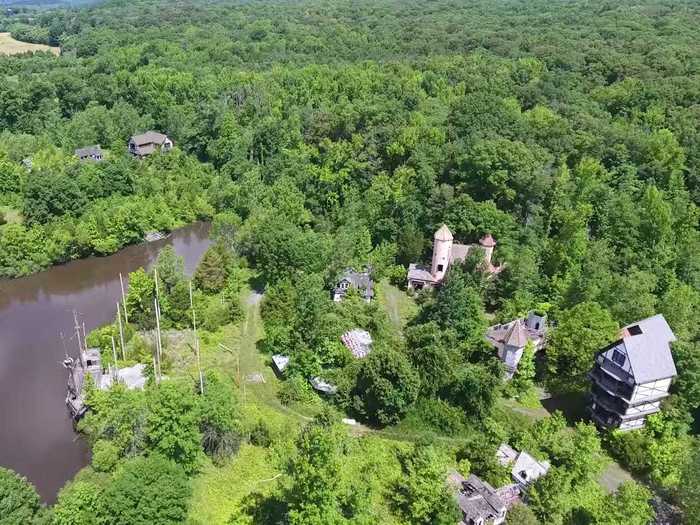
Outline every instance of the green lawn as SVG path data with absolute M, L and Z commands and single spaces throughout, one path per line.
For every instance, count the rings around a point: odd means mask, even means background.
M 397 332 L 401 334 L 403 329 L 410 320 L 413 319 L 418 312 L 418 306 L 415 302 L 407 293 L 392 285 L 388 281 L 384 280 L 377 284 L 377 300 L 385 309 Z

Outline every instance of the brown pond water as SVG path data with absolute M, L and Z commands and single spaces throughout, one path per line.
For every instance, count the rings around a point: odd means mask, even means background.
M 184 259 L 187 273 L 192 272 L 209 244 L 207 224 L 197 223 L 174 232 L 169 238 L 156 242 L 131 246 L 111 256 L 74 261 L 25 278 L 0 281 L 0 466 L 8 467 L 27 477 L 36 487 L 44 501 L 52 504 L 59 489 L 90 460 L 86 444 L 75 434 L 65 404 L 67 374 L 61 364 L 64 354 L 60 333 L 65 335 L 67 347 L 75 356 L 78 344 L 71 337 L 73 330 L 73 309 L 77 311 L 88 331 L 110 322 L 115 316 L 116 302 L 120 297 L 119 272 L 125 275 L 143 266 L 148 267 L 154 262 L 160 249 L 170 243 Z

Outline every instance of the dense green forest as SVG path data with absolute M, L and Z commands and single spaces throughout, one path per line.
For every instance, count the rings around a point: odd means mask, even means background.
M 17 12 L 0 17 L 0 29 L 20 39 L 60 46 L 63 54 L 0 57 L 0 277 L 16 277 L 79 257 L 109 254 L 155 230 L 169 230 L 196 220 L 212 220 L 215 242 L 193 278 L 208 366 L 204 396 L 176 353 L 166 358 L 166 370 L 175 380 L 137 392 L 92 392 L 81 428 L 93 447 L 93 463 L 62 491 L 55 509 L 42 509 L 21 481 L 0 470 L 0 490 L 18 494 L 17 523 L 49 521 L 56 524 L 209 523 L 199 512 L 219 512 L 223 523 L 358 524 L 449 524 L 458 521 L 443 482 L 447 467 L 473 472 L 497 486 L 508 478 L 493 457 L 496 447 L 505 440 L 554 465 L 511 516 L 511 523 L 584 524 L 649 523 L 651 494 L 683 511 L 686 523 L 700 523 L 697 432 L 700 402 L 700 38 L 700 5 L 682 1 L 360 1 L 310 0 L 298 2 L 111 2 L 91 7 Z M 678 374 L 663 410 L 638 432 L 601 432 L 581 418 L 594 353 L 611 341 L 620 326 L 662 312 L 678 338 L 673 348 Z M 232 361 L 218 346 L 249 327 L 257 306 L 246 293 L 262 291 L 260 353 L 290 355 L 290 370 L 264 409 L 245 404 L 239 383 L 231 385 Z M 451 270 L 441 289 L 412 298 L 402 291 L 408 263 L 429 260 L 433 233 L 444 222 L 461 242 L 473 242 L 489 232 L 499 241 L 494 256 L 505 268 L 494 280 L 483 274 L 478 256 Z M 502 382 L 503 368 L 482 336 L 490 321 L 507 321 L 534 308 L 546 311 L 554 326 L 544 358 L 528 355 L 512 382 Z M 130 276 L 128 342 L 132 360 L 151 362 L 146 330 L 152 330 L 155 275 L 142 272 Z M 174 254 L 166 252 L 159 262 L 165 328 L 179 331 L 189 327 L 187 281 Z M 334 306 L 329 293 L 341 270 L 370 264 L 379 287 L 377 300 L 368 305 L 356 296 Z M 150 128 L 169 134 L 175 151 L 138 161 L 127 154 L 127 138 Z M 371 331 L 376 349 L 363 361 L 353 360 L 338 337 L 353 326 Z M 543 418 L 529 418 L 528 406 L 542 388 L 575 408 Z M 211 486 L 227 472 L 244 479 L 272 480 L 227 500 Z M 607 493 L 597 480 L 611 456 L 636 478 Z M 108 151 L 103 163 L 79 163 L 72 150 L 96 143 Z M 319 398 L 306 381 L 319 375 L 336 383 L 339 391 L 331 400 Z M 401 323 L 386 305 L 391 294 L 411 306 Z M 110 360 L 109 327 L 90 335 Z M 348 435 L 340 414 L 359 420 L 366 436 Z

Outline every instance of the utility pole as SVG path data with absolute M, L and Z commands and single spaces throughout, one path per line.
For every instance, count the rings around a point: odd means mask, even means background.
M 117 357 L 116 346 L 115 341 L 113 336 L 111 336 L 111 341 L 113 353 L 113 355 L 115 370 L 114 382 L 117 382 L 119 378 L 119 371 L 117 363 Z
M 159 381 L 157 373 L 156 359 L 155 356 L 152 356 L 153 361 L 154 379 L 155 383 L 159 385 Z
M 125 360 L 125 346 L 123 330 L 121 319 L 120 307 L 118 302 L 116 303 L 117 307 L 117 313 L 119 332 L 120 338 L 120 342 L 122 354 L 123 359 Z
M 158 366 L 158 370 L 159 380 L 161 375 L 162 351 L 162 345 L 160 327 L 160 313 L 157 299 L 154 299 L 154 303 L 156 320 L 156 353 Z
M 84 357 L 83 352 L 83 348 L 81 340 L 80 326 L 79 324 L 76 310 L 73 310 L 74 323 L 74 327 L 79 349 L 79 358 L 82 368 L 85 369 Z
M 189 286 L 189 290 L 192 315 L 193 330 L 195 339 L 195 350 L 199 377 L 200 389 L 200 394 L 203 395 L 204 391 L 203 376 L 201 367 L 200 352 L 200 347 L 197 332 L 196 318 L 196 314 L 193 302 L 193 298 L 192 283 L 190 279 Z
M 160 325 L 159 291 L 157 269 L 158 268 L 154 269 L 154 274 L 155 288 L 156 296 L 154 300 L 155 313 L 156 317 L 156 343 L 157 355 L 158 369 L 159 379 L 162 379 L 162 343 Z
M 128 325 L 128 315 L 126 305 L 126 301 L 124 284 L 123 279 L 121 272 L 120 271 L 119 275 L 121 291 L 123 310 L 124 308 L 124 315 L 125 321 Z

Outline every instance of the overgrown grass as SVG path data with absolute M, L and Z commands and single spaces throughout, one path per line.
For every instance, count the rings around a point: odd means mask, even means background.
M 237 455 L 225 466 L 219 467 L 210 464 L 205 469 L 194 481 L 188 523 L 194 525 L 224 525 L 227 521 L 235 508 L 239 506 L 244 497 L 255 491 L 267 494 L 276 488 L 280 478 L 275 478 L 279 473 L 268 449 L 248 444 L 244 444 Z
M 404 292 L 395 286 L 391 285 L 386 279 L 377 284 L 377 300 L 385 309 L 397 333 L 401 334 L 407 323 L 415 317 L 418 312 L 418 306 L 413 299 Z

